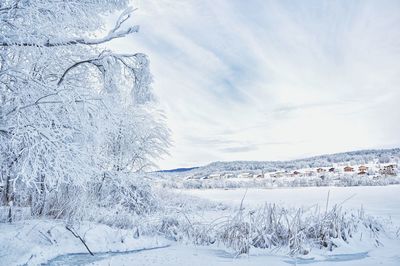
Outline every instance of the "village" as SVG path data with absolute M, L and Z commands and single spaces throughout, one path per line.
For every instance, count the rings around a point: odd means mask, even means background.
M 354 176 L 368 176 L 375 179 L 382 177 L 393 176 L 397 176 L 399 173 L 398 165 L 395 163 L 388 163 L 384 164 L 380 163 L 368 163 L 370 164 L 352 165 L 348 165 L 336 164 L 329 167 L 307 168 L 292 170 L 281 170 L 270 172 L 262 170 L 264 169 L 259 170 L 243 171 L 224 171 L 219 173 L 203 174 L 195 174 L 186 177 L 186 180 L 195 179 L 229 179 L 233 178 L 238 179 L 243 179 L 282 178 L 295 178 L 318 177 L 322 179 L 327 177 L 334 178 L 339 178 L 343 176 L 349 177 Z

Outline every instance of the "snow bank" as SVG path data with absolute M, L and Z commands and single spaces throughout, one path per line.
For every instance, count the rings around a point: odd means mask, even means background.
M 59 255 L 69 253 L 87 253 L 88 251 L 79 239 L 66 229 L 66 225 L 63 221 L 51 220 L 28 220 L 17 222 L 12 224 L 0 223 L 0 265 L 37 265 L 45 262 Z M 149 248 L 166 245 L 168 243 L 164 238 L 150 237 L 143 237 L 137 238 L 135 232 L 131 230 L 124 230 L 112 228 L 106 225 L 84 222 L 78 225 L 71 226 L 74 231 L 82 237 L 92 252 L 119 251 L 126 251 L 136 249 Z

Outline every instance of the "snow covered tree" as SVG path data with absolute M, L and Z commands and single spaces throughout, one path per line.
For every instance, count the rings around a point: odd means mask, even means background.
M 142 54 L 118 54 L 106 49 L 105 44 L 114 39 L 123 37 L 138 31 L 138 26 L 124 27 L 133 12 L 126 0 L 72 0 L 68 1 L 50 0 L 2 0 L 0 6 L 0 179 L 3 185 L 2 202 L 6 205 L 15 204 L 32 206 L 35 214 L 42 214 L 47 194 L 51 191 L 57 191 L 65 184 L 81 187 L 90 180 L 95 180 L 111 167 L 135 171 L 166 152 L 169 134 L 162 119 L 152 116 L 156 113 L 155 100 L 150 85 L 151 80 L 148 58 Z M 108 32 L 104 27 L 106 16 L 118 11 L 122 13 Z M 111 163 L 106 162 L 109 155 Z

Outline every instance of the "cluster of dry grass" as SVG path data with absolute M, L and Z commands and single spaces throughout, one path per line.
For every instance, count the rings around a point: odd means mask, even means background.
M 281 249 L 293 256 L 308 254 L 312 248 L 327 249 L 331 251 L 339 245 L 345 245 L 349 243 L 350 239 L 360 236 L 361 232 L 368 232 L 368 237 L 375 244 L 379 244 L 378 235 L 383 229 L 382 225 L 372 217 L 366 215 L 362 209 L 352 212 L 345 212 L 337 205 L 328 210 L 322 210 L 317 207 L 306 210 L 301 209 L 291 210 L 272 204 L 267 204 L 263 207 L 253 210 L 248 210 L 241 208 L 224 219 L 218 219 L 210 223 L 193 222 L 185 214 L 165 216 L 156 230 L 173 240 L 190 242 L 200 245 L 220 244 L 235 251 L 237 255 L 249 253 L 251 248 L 270 249 Z

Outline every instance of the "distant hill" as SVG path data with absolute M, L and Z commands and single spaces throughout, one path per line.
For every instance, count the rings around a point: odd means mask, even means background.
M 395 148 L 393 149 L 377 149 L 363 150 L 324 155 L 315 156 L 303 159 L 284 161 L 241 161 L 219 162 L 214 162 L 204 166 L 189 168 L 182 168 L 159 171 L 165 173 L 183 173 L 193 175 L 204 175 L 214 173 L 244 171 L 262 171 L 269 172 L 285 170 L 291 170 L 304 168 L 327 167 L 337 164 L 351 164 L 351 165 L 368 163 L 369 162 L 375 162 L 386 163 L 393 162 L 400 163 L 400 148 Z
M 199 168 L 200 167 L 192 167 L 188 168 L 178 168 L 174 169 L 162 170 L 157 171 L 157 172 L 164 173 L 171 173 L 180 172 L 184 172 Z

